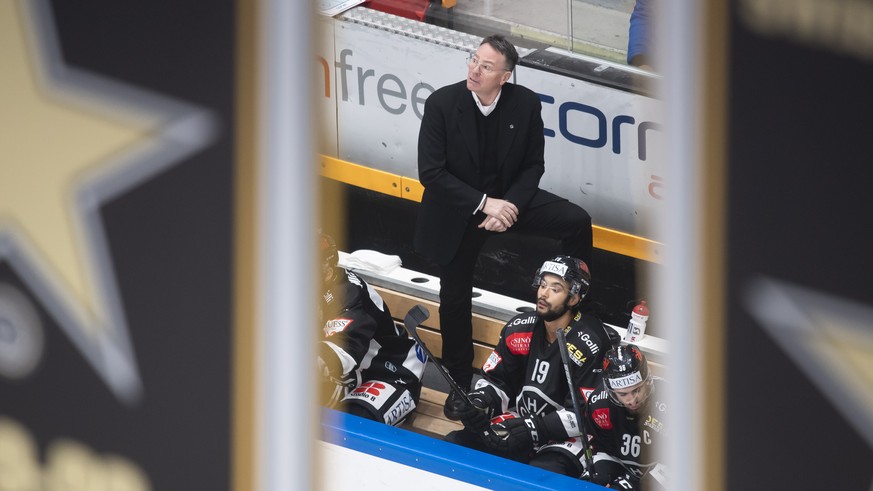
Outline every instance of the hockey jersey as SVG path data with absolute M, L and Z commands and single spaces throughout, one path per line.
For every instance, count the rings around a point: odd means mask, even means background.
M 377 292 L 354 272 L 339 269 L 337 281 L 326 290 L 321 299 L 321 314 L 324 337 L 319 346 L 320 355 L 330 368 L 332 374 L 340 375 L 342 379 L 354 378 L 353 384 L 357 385 L 366 380 L 382 380 L 419 387 L 427 357 L 416 342 L 409 337 L 406 331 L 396 325 L 387 306 Z
M 484 378 L 477 383 L 477 388 L 492 386 L 502 402 L 501 413 L 513 408 L 519 416 L 543 416 L 551 435 L 563 439 L 580 435 L 557 341 L 549 343 L 544 322 L 534 311 L 515 316 L 502 329 L 499 341 L 483 367 Z M 569 357 L 571 361 L 570 371 L 580 402 L 599 386 L 602 375 L 602 362 L 604 353 L 618 340 L 618 334 L 594 317 L 587 314 L 576 313 L 568 326 L 564 329 Z
M 592 448 L 594 452 L 594 464 L 598 480 L 606 484 L 616 477 L 626 473 L 636 481 L 653 472 L 660 473 L 666 472 L 659 464 L 655 448 L 664 443 L 667 405 L 663 398 L 666 393 L 665 380 L 659 377 L 653 377 L 651 391 L 646 404 L 637 414 L 632 414 L 625 408 L 610 401 L 605 387 L 591 395 L 588 426 L 592 437 Z M 654 475 L 655 481 L 661 482 L 665 477 L 661 475 Z

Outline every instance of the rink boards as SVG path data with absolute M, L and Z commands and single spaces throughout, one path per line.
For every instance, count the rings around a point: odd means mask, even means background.
M 508 490 L 583 490 L 596 491 L 604 488 L 587 482 L 567 477 L 407 431 L 331 410 L 325 409 L 322 415 L 323 439 L 317 443 L 320 460 L 320 473 L 323 489 L 355 489 L 359 491 L 413 488 L 417 491 L 450 489 L 459 490 L 493 489 Z

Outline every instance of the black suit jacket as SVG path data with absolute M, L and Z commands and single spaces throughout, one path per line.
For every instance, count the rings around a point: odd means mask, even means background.
M 418 159 L 419 179 L 425 188 L 416 225 L 414 245 L 417 252 L 441 265 L 449 262 L 458 250 L 466 228 L 482 198 L 479 155 L 479 145 L 475 120 L 478 109 L 465 80 L 437 90 L 427 99 L 420 129 L 418 145 Z M 510 201 L 518 207 L 521 216 L 528 207 L 535 206 L 562 199 L 550 193 L 538 189 L 539 181 L 544 171 L 544 139 L 540 99 L 534 92 L 522 86 L 508 83 L 503 85 L 498 105 L 499 129 L 497 159 L 503 196 L 493 196 Z

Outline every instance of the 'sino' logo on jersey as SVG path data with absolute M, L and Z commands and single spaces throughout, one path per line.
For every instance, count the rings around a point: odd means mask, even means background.
M 600 408 L 594 410 L 592 414 L 592 418 L 595 423 L 601 428 L 605 430 L 610 430 L 614 427 L 611 422 L 609 408 Z
M 530 351 L 531 333 L 519 333 L 510 335 L 506 339 L 506 345 L 512 354 L 521 355 L 528 355 Z

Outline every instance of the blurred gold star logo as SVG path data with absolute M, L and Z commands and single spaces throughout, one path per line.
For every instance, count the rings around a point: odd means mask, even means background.
M 70 67 L 61 62 L 48 1 L 0 0 L 0 109 L 0 261 L 8 261 L 64 331 L 82 351 L 119 398 L 132 402 L 142 390 L 99 212 L 102 203 L 136 185 L 211 141 L 211 116 L 201 110 Z

